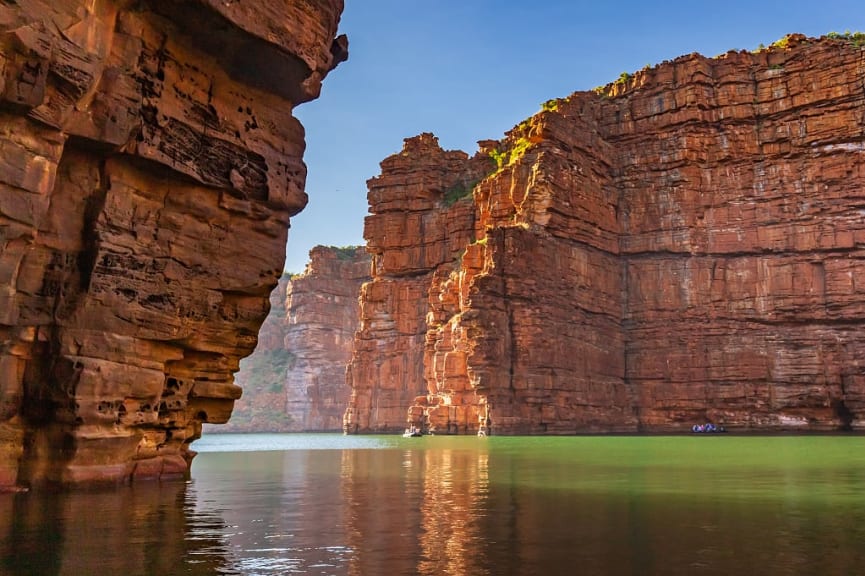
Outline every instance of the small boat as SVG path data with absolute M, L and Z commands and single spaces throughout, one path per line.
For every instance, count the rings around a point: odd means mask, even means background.
M 712 423 L 708 423 L 704 424 L 696 424 L 692 426 L 692 432 L 695 433 L 711 434 L 716 433 L 725 433 L 726 429 L 722 426 L 717 426 Z
M 413 426 L 404 431 L 402 436 L 405 438 L 417 437 L 421 437 L 423 434 L 421 430 Z

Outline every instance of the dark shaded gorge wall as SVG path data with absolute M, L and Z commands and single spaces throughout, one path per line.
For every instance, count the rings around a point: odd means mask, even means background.
M 271 311 L 261 328 L 255 352 L 243 360 L 235 377 L 245 394 L 236 403 L 229 423 L 204 428 L 219 432 L 307 432 L 340 431 L 351 390 L 346 383 L 346 367 L 351 357 L 353 339 L 359 323 L 358 295 L 362 284 L 370 279 L 370 257 L 363 247 L 316 246 L 309 252 L 309 260 L 303 273 L 283 277 L 271 296 Z

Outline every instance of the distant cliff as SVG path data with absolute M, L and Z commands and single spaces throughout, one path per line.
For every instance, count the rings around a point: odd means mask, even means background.
M 362 283 L 370 279 L 370 257 L 363 247 L 338 248 L 318 246 L 310 250 L 310 260 L 303 274 L 292 278 L 287 294 L 288 310 L 285 347 L 292 355 L 285 383 L 287 413 L 291 419 L 290 429 L 297 431 L 337 431 L 342 429 L 343 414 L 348 404 L 351 389 L 346 382 L 346 367 L 351 357 L 353 338 L 359 324 L 358 297 Z
M 343 0 L 234 2 L 210 0 L 78 1 L 31 0 L 0 5 L 0 488 L 51 483 L 112 482 L 185 475 L 193 455 L 188 446 L 199 435 L 202 422 L 225 422 L 242 390 L 232 382 L 239 360 L 251 352 L 268 309 L 268 296 L 282 273 L 289 218 L 306 206 L 303 126 L 291 115 L 294 106 L 318 97 L 323 77 L 347 56 L 345 37 L 335 38 Z
M 310 260 L 303 274 L 284 277 L 271 295 L 271 311 L 261 328 L 258 346 L 253 354 L 241 361 L 235 381 L 243 390 L 243 397 L 237 401 L 230 422 L 209 428 L 216 432 L 268 432 L 341 431 L 343 414 L 348 402 L 351 390 L 346 383 L 346 367 L 350 358 L 354 334 L 358 326 L 358 295 L 362 283 L 370 279 L 370 258 L 363 247 L 333 247 L 317 246 L 310 251 Z
M 432 134 L 408 139 L 402 152 L 382 161 L 382 174 L 369 182 L 370 213 L 364 233 L 373 256 L 373 279 L 362 291 L 361 323 L 349 372 L 354 395 L 346 414 L 348 431 L 400 430 L 408 420 L 439 432 L 475 433 L 481 425 L 503 434 L 686 430 L 695 422 L 712 421 L 747 430 L 865 430 L 865 211 L 863 50 L 859 37 L 806 38 L 792 35 L 768 49 L 707 58 L 694 54 L 622 77 L 608 86 L 545 103 L 542 111 L 513 129 L 502 142 L 485 142 L 476 157 L 441 150 Z

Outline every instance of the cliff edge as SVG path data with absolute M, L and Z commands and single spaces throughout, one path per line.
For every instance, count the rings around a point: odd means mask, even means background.
M 217 432 L 320 432 L 341 430 L 343 414 L 351 391 L 346 382 L 345 370 L 351 355 L 353 337 L 358 325 L 358 294 L 362 283 L 369 280 L 370 258 L 363 247 L 316 246 L 309 251 L 309 260 L 303 273 L 284 277 L 271 295 L 271 310 L 260 331 L 255 352 L 240 362 L 240 370 L 235 374 L 236 383 L 244 389 L 243 397 L 236 402 L 230 422 L 212 427 Z
M 309 252 L 310 259 L 303 274 L 292 278 L 287 294 L 287 326 L 284 347 L 292 353 L 285 382 L 286 410 L 291 418 L 290 431 L 341 431 L 344 411 L 348 403 L 351 391 L 346 382 L 346 367 L 351 358 L 353 339 L 359 323 L 359 304 L 358 297 L 362 284 L 370 279 L 370 258 L 364 247 L 335 247 L 317 246 Z

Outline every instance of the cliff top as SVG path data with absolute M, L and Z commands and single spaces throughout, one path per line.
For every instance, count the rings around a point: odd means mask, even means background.
M 564 109 L 570 105 L 576 107 L 574 112 L 579 113 L 586 101 L 614 101 L 638 90 L 657 88 L 669 89 L 683 83 L 693 82 L 695 74 L 703 74 L 702 83 L 711 83 L 728 68 L 750 67 L 780 73 L 787 63 L 803 59 L 803 55 L 809 52 L 842 48 L 858 51 L 865 49 L 865 33 L 848 31 L 843 33 L 831 32 L 818 38 L 792 33 L 766 46 L 761 44 L 756 50 L 731 50 L 713 57 L 708 57 L 695 52 L 645 67 L 632 73 L 624 72 L 615 80 L 605 85 L 588 90 L 577 91 L 566 97 L 551 99 L 541 104 L 541 110 L 516 125 L 500 140 L 482 140 L 478 142 L 478 151 L 473 158 L 490 156 L 495 164 L 491 166 L 490 174 L 514 162 L 531 146 L 544 140 L 536 126 L 550 113 L 573 113 Z M 428 162 L 443 153 L 468 159 L 468 154 L 459 150 L 443 150 L 439 145 L 437 137 L 429 132 L 405 139 L 403 150 L 381 162 L 383 173 L 400 167 L 406 160 Z M 676 73 L 686 68 L 693 68 L 692 73 L 686 77 Z

